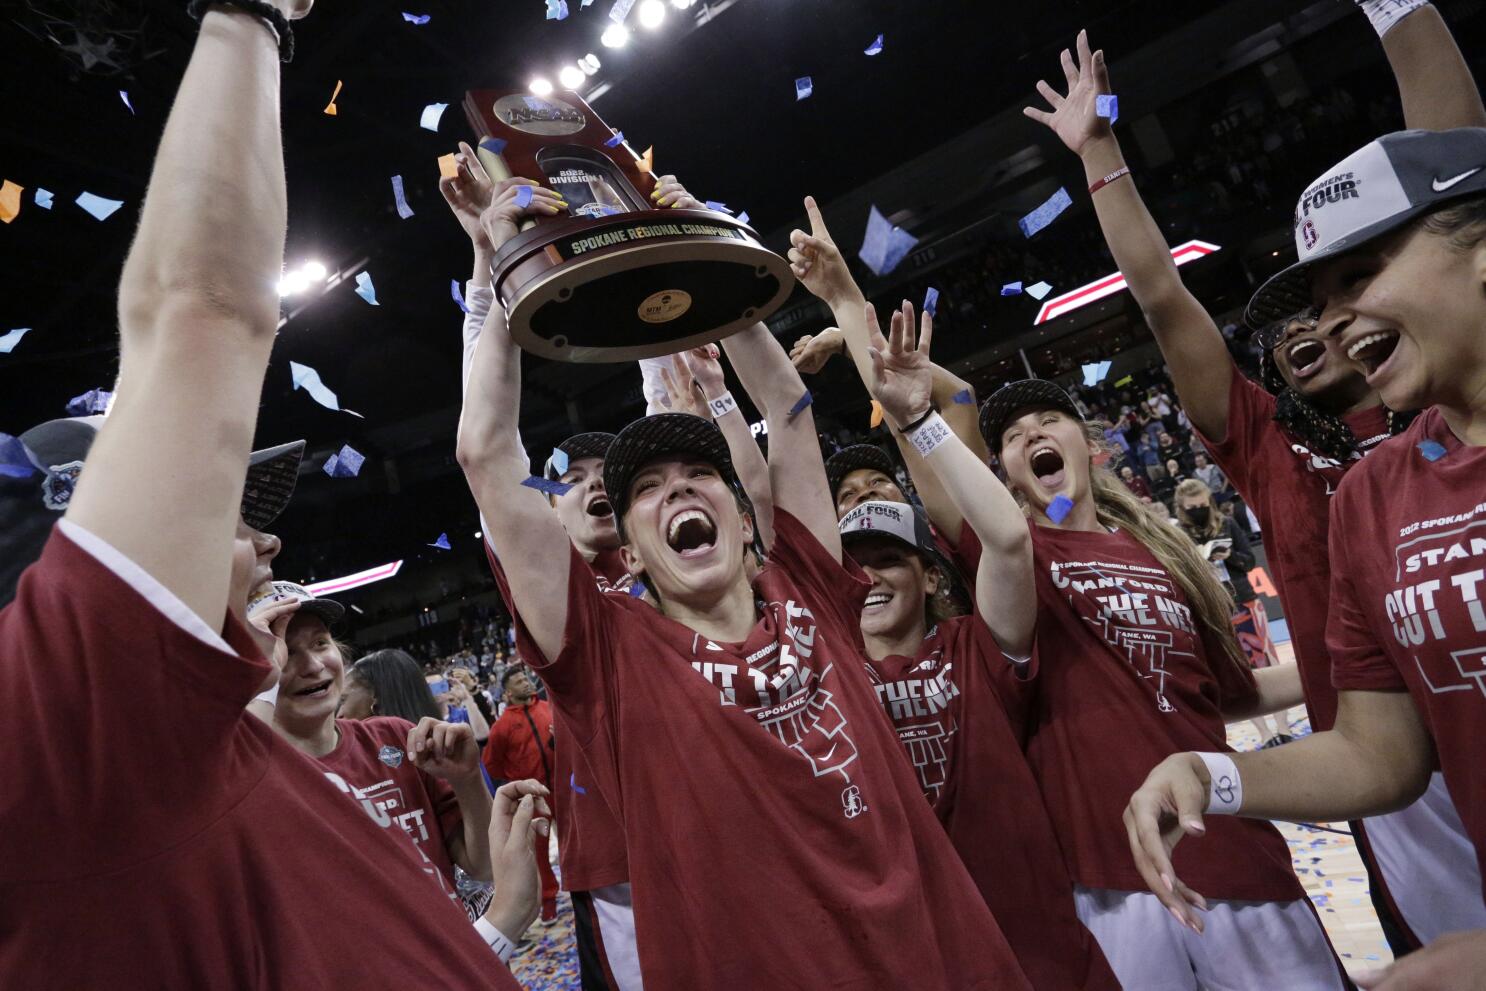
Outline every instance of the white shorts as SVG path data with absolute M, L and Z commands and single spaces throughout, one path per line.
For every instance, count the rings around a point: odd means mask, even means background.
M 624 883 L 590 890 L 601 952 L 619 991 L 643 991 L 635 933 L 635 926 L 630 884 Z
M 1365 838 L 1384 881 L 1388 895 L 1405 924 L 1420 941 L 1427 944 L 1445 933 L 1486 928 L 1486 902 L 1482 896 L 1482 879 L 1475 849 L 1467 835 L 1441 774 L 1436 771 L 1425 794 L 1411 806 L 1397 812 L 1363 820 Z
M 1093 889 L 1075 885 L 1076 913 L 1096 939 L 1124 988 L 1142 991 L 1270 991 L 1344 991 L 1348 987 L 1322 925 L 1308 901 L 1268 902 L 1209 900 L 1209 911 L 1201 914 L 1205 932 L 1200 935 L 1179 924 L 1152 893 Z

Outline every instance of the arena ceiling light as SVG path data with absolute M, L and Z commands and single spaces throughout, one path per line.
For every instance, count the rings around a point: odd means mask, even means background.
M 344 592 L 398 575 L 403 563 L 402 559 L 372 568 L 343 577 L 306 585 L 306 590 L 313 596 L 327 596 Z
M 1034 322 L 1034 326 L 1043 324 L 1073 312 L 1092 303 L 1121 291 L 1128 286 L 1122 273 L 1116 272 L 1044 302 Z M 1181 266 L 1221 250 L 1220 246 L 1195 239 L 1171 249 L 1174 264 Z
M 575 91 L 581 87 L 587 81 L 587 74 L 577 65 L 566 65 L 559 71 L 559 82 L 566 90 Z
M 694 5 L 695 0 L 671 0 L 671 5 L 678 10 L 684 10 L 689 8 Z
M 544 77 L 536 77 L 530 82 L 529 87 L 530 92 L 535 95 L 540 97 L 544 97 L 553 94 L 554 87 L 551 81 Z
M 638 18 L 641 26 L 648 29 L 656 29 L 664 22 L 666 15 L 666 6 L 663 0 L 643 0 L 639 7 Z
M 595 74 L 599 71 L 601 64 L 596 55 L 592 53 L 589 53 L 582 58 L 578 60 L 577 65 L 583 71 L 585 75 L 591 76 Z
M 620 24 L 610 24 L 601 35 L 601 42 L 605 47 L 614 48 L 620 48 L 626 45 L 631 37 L 630 31 L 624 26 Z
M 278 294 L 282 299 L 305 291 L 314 283 L 324 282 L 328 275 L 326 267 L 318 261 L 309 261 L 297 268 L 284 272 L 278 285 Z

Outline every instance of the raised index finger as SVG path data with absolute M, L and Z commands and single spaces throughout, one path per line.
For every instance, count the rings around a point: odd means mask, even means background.
M 829 231 L 825 224 L 823 217 L 813 196 L 806 196 L 804 202 L 807 214 L 810 221 L 813 235 L 818 238 L 829 239 Z

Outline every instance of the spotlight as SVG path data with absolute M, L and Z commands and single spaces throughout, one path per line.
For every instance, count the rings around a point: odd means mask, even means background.
M 537 77 L 531 81 L 529 88 L 530 92 L 539 97 L 544 97 L 552 94 L 554 88 L 552 83 L 544 77 Z
M 306 277 L 311 281 L 317 282 L 324 281 L 328 274 L 326 266 L 317 261 L 309 261 L 302 266 L 301 270 Z
M 619 24 L 612 24 L 603 31 L 600 41 L 605 47 L 614 48 L 620 48 L 627 44 L 631 36 L 627 28 Z
M 684 10 L 692 6 L 695 0 L 670 0 L 673 7 L 679 10 Z
M 584 58 L 578 60 L 578 67 L 587 75 L 591 76 L 597 73 L 601 66 L 599 59 L 592 53 L 588 53 Z
M 639 22 L 641 26 L 651 30 L 657 28 L 663 23 L 666 13 L 666 7 L 662 0 L 643 0 L 639 8 Z
M 586 75 L 582 69 L 575 65 L 566 65 L 560 70 L 559 81 L 564 88 L 570 90 L 577 90 L 586 80 Z
M 309 287 L 309 279 L 302 271 L 296 270 L 284 274 L 279 284 L 278 290 L 280 297 L 287 297 L 303 291 Z

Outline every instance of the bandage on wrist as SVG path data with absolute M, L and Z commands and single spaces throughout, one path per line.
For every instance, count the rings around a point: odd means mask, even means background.
M 905 436 L 921 456 L 926 457 L 950 438 L 952 433 L 938 413 L 932 411 L 926 419 L 911 429 L 904 432 Z
M 1089 193 L 1092 195 L 1109 184 L 1122 177 L 1130 175 L 1131 170 L 1128 166 L 1124 166 L 1119 169 L 1097 180 L 1089 186 Z
M 1237 765 L 1229 754 L 1221 753 L 1195 753 L 1207 768 L 1210 779 L 1206 812 L 1210 814 L 1238 814 L 1242 805 L 1242 784 Z
M 729 391 L 708 401 L 708 406 L 714 420 L 718 419 L 737 408 L 737 403 Z
M 1367 17 L 1380 38 L 1411 13 L 1420 8 L 1429 5 L 1428 0 L 1356 0 L 1358 6 Z

